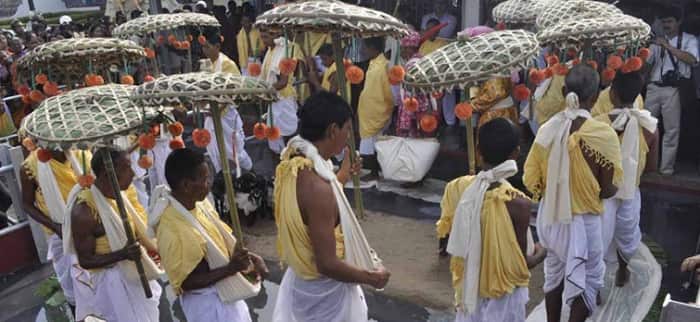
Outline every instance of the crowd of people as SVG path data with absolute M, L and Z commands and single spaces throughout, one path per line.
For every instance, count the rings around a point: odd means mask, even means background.
M 679 138 L 682 92 L 698 63 L 698 40 L 692 34 L 680 32 L 682 17 L 672 9 L 658 13 L 662 33 L 654 38 L 646 69 L 621 71 L 604 85 L 599 70 L 588 64 L 572 64 L 566 75 L 547 83 L 531 108 L 549 104 L 550 112 L 520 113 L 525 104 L 512 93 L 524 76 L 496 77 L 468 91 L 476 115 L 478 175 L 455 178 L 445 186 L 437 232 L 444 252 L 452 255 L 450 266 L 454 290 L 457 321 L 525 321 L 531 267 L 545 263 L 545 298 L 548 321 L 559 321 L 564 304 L 571 307 L 570 321 L 583 321 L 598 308 L 609 249 L 613 249 L 618 266 L 615 285 L 622 288 L 630 279 L 629 261 L 641 244 L 639 178 L 646 172 L 673 173 Z M 268 138 L 268 147 L 279 158 L 273 191 L 280 260 L 288 266 L 277 298 L 273 321 L 367 321 L 367 308 L 360 284 L 382 289 L 391 277 L 387 268 L 356 265 L 357 243 L 347 243 L 361 234 L 341 187 L 362 168 L 369 170 L 363 182 L 380 180 L 383 166 L 377 156 L 376 145 L 382 135 L 410 138 L 434 137 L 460 126 L 459 91 L 408 97 L 388 72 L 393 65 L 409 67 L 457 37 L 457 19 L 447 11 L 448 1 L 439 0 L 415 29 L 401 39 L 370 38 L 348 41 L 343 53 L 365 77 L 348 77 L 348 83 L 339 85 L 334 49 L 325 34 L 309 32 L 291 39 L 276 32 L 254 28 L 255 10 L 249 3 L 209 9 L 203 0 L 181 10 L 214 14 L 223 28 L 205 30 L 193 54 L 193 69 L 258 77 L 267 81 L 279 94 L 268 112 L 280 134 Z M 155 280 L 164 272 L 180 301 L 188 321 L 250 321 L 249 310 L 238 294 L 269 273 L 261 257 L 241 247 L 209 199 L 212 179 L 222 167 L 217 156 L 224 153 L 238 172 L 250 171 L 254 162 L 245 151 L 243 122 L 235 107 L 224 111 L 225 151 L 219 151 L 214 141 L 205 148 L 209 156 L 187 146 L 164 150 L 159 166 L 164 179 L 148 188 L 136 185 L 132 152 L 109 147 L 90 152 L 34 150 L 24 161 L 22 175 L 23 205 L 27 214 L 46 228 L 50 259 L 78 321 L 92 314 L 108 321 L 158 321 L 161 290 Z M 113 26 L 106 18 L 87 30 L 75 27 L 67 16 L 59 26 L 48 26 L 36 15 L 28 31 L 18 22 L 0 41 L 5 59 L 0 71 L 7 94 L 12 95 L 13 62 L 44 41 L 70 37 L 109 37 Z M 166 44 L 157 50 L 164 73 L 182 73 L 183 56 Z M 121 193 L 137 242 L 128 245 L 115 200 Z M 524 164 L 517 164 L 524 131 L 531 131 L 535 136 Z M 105 155 L 114 160 L 120 192 L 113 190 L 106 172 Z M 360 136 L 359 158 L 352 164 L 346 141 L 352 135 Z M 531 209 L 538 200 L 536 244 L 530 230 Z M 459 32 L 473 37 L 495 31 L 486 25 Z M 684 261 L 684 270 L 700 269 L 697 256 Z M 507 181 L 522 169 L 523 186 Z M 153 296 L 147 297 L 138 274 L 144 275 Z M 95 175 L 91 186 L 81 182 L 88 170 Z M 349 104 L 338 95 L 346 90 L 352 98 Z M 658 117 L 663 118 L 663 132 L 657 128 Z M 213 128 L 210 116 L 204 122 L 205 128 Z M 288 57 L 296 59 L 291 68 L 286 64 Z M 140 273 L 136 271 L 136 260 L 144 266 Z M 90 168 L 77 166 L 79 158 Z M 125 21 L 121 13 L 114 22 Z M 646 99 L 639 103 L 646 86 Z M 16 114 L 5 106 L 5 114 Z

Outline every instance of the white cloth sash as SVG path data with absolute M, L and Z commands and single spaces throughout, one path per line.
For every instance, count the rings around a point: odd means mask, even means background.
M 212 269 L 219 268 L 225 266 L 229 263 L 230 259 L 228 254 L 233 254 L 235 248 L 236 240 L 224 227 L 215 214 L 211 214 L 206 208 L 197 203 L 196 207 L 217 227 L 217 229 L 224 239 L 227 249 L 223 250 L 219 249 L 206 231 L 192 214 L 179 202 L 171 196 L 170 191 L 164 186 L 159 186 L 154 193 L 154 202 L 150 212 L 149 225 L 151 229 L 150 233 L 156 231 L 161 217 L 166 208 L 170 205 L 193 227 L 196 229 L 206 242 L 206 258 L 207 262 Z M 215 283 L 216 290 L 222 302 L 226 303 L 230 303 L 256 295 L 260 290 L 260 282 L 254 285 L 249 282 L 239 273 L 225 278 Z
M 463 304 L 466 312 L 471 313 L 477 309 L 478 298 L 482 243 L 480 218 L 485 194 L 491 184 L 497 182 L 506 183 L 505 179 L 517 174 L 517 163 L 513 160 L 508 160 L 487 171 L 481 171 L 467 189 L 463 192 L 456 210 L 447 247 L 447 251 L 454 256 L 459 256 L 466 260 L 464 272 Z
M 545 193 L 543 213 L 545 226 L 555 223 L 570 223 L 572 218 L 569 181 L 570 163 L 568 147 L 568 141 L 573 120 L 579 117 L 591 119 L 590 112 L 579 108 L 579 99 L 577 94 L 572 92 L 566 95 L 566 109 L 554 115 L 539 130 L 534 142 L 545 148 L 551 148 L 549 154 Z
M 634 108 L 615 108 L 608 114 L 618 116 L 612 123 L 612 127 L 617 131 L 624 131 L 621 146 L 622 163 L 623 173 L 623 182 L 618 191 L 615 197 L 621 199 L 628 200 L 633 199 L 637 188 L 636 184 L 638 171 L 640 142 L 640 126 L 650 132 L 655 133 L 658 121 L 648 110 L 641 110 Z
M 37 164 L 37 172 L 36 179 L 37 183 L 40 188 L 46 204 L 48 214 L 54 223 L 63 224 L 65 215 L 67 210 L 66 203 L 61 194 L 59 187 L 52 169 L 51 168 L 50 163 L 38 161 Z M 78 176 L 82 175 L 82 170 L 73 156 L 72 152 L 69 151 L 65 153 L 67 160 L 71 163 L 74 173 Z
M 299 136 L 295 136 L 289 142 L 283 154 L 286 154 L 286 149 L 291 149 L 300 153 L 313 162 L 315 172 L 323 179 L 330 183 L 339 209 L 340 223 L 344 235 L 345 255 L 345 261 L 351 265 L 367 270 L 374 270 L 382 267 L 381 261 L 374 250 L 370 246 L 348 200 L 347 199 L 342 186 L 333 171 L 333 166 L 331 162 L 322 158 L 317 149 L 312 143 Z

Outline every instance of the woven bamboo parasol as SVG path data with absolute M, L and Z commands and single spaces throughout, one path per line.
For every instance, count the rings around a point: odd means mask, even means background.
M 151 121 L 155 121 L 160 113 L 154 109 L 141 107 L 135 104 L 129 98 L 135 86 L 109 84 L 108 85 L 84 88 L 75 90 L 44 100 L 39 107 L 22 121 L 21 132 L 35 140 L 39 146 L 54 149 L 63 149 L 76 148 L 85 149 L 95 146 L 110 146 L 114 138 L 134 133 L 144 129 L 144 125 Z M 128 222 L 126 211 L 121 195 L 117 193 L 115 197 L 121 219 L 128 239 L 127 244 L 134 244 L 134 234 Z M 119 185 L 111 156 L 107 153 L 103 156 L 106 169 L 114 191 L 120 191 Z M 149 299 L 152 295 L 141 261 L 135 262 L 145 294 Z
M 337 71 L 336 77 L 342 96 L 346 101 L 350 102 L 350 98 L 345 85 L 345 71 L 341 41 L 342 37 L 366 37 L 391 36 L 400 37 L 408 34 L 408 27 L 397 19 L 383 12 L 349 4 L 335 0 L 311 0 L 302 2 L 281 5 L 258 16 L 255 24 L 258 28 L 281 32 L 310 32 L 331 33 Z M 359 217 L 364 218 L 364 209 L 360 187 L 359 176 L 353 175 L 355 206 Z M 351 151 L 355 151 L 356 147 L 354 135 L 348 139 Z M 351 161 L 355 162 L 355 154 L 351 152 Z
M 610 15 L 612 16 L 579 18 L 561 21 L 542 30 L 538 34 L 538 40 L 544 45 L 550 45 L 562 48 L 572 47 L 576 47 L 586 42 L 590 42 L 593 48 L 614 48 L 624 45 L 638 45 L 647 40 L 650 36 L 651 30 L 650 26 L 640 19 L 626 15 Z
M 471 38 L 462 36 L 455 42 L 443 47 L 421 59 L 407 70 L 404 84 L 409 90 L 416 91 L 429 95 L 433 92 L 459 88 L 463 89 L 494 77 L 510 77 L 511 70 L 526 67 L 535 59 L 539 52 L 539 43 L 534 34 L 523 30 L 505 30 L 492 32 Z M 469 163 L 469 170 L 473 175 L 476 164 L 472 122 L 471 118 L 466 120 L 467 130 L 467 140 Z
M 585 0 L 552 0 L 547 5 L 542 8 L 542 12 L 536 17 L 536 26 L 539 31 L 563 21 L 567 21 L 584 18 L 602 17 L 623 14 L 620 9 L 611 4 L 597 1 Z
M 150 82 L 143 84 L 136 89 L 132 99 L 142 105 L 155 106 L 194 103 L 207 103 L 211 111 L 215 130 L 215 134 L 218 146 L 220 158 L 231 216 L 235 235 L 242 244 L 242 232 L 235 200 L 235 193 L 231 177 L 231 172 L 225 151 L 222 123 L 222 112 L 227 105 L 251 102 L 270 102 L 278 99 L 276 91 L 265 81 L 257 78 L 242 76 L 237 76 L 227 73 L 196 72 L 162 77 Z
M 123 66 L 140 60 L 145 57 L 144 48 L 131 41 L 112 38 L 73 38 L 69 39 L 59 40 L 40 45 L 18 60 L 17 64 L 18 78 L 19 82 L 32 81 L 35 73 L 45 73 L 51 78 L 70 86 L 81 81 L 83 76 L 87 73 L 105 71 L 112 65 Z
M 534 26 L 538 15 L 552 2 L 557 0 L 507 0 L 495 6 L 492 11 L 492 15 L 495 21 L 499 23 L 514 24 L 522 24 L 528 26 Z
M 169 30 L 187 26 L 210 27 L 220 27 L 219 22 L 212 16 L 204 14 L 194 13 L 181 13 L 177 14 L 160 14 L 144 16 L 131 20 L 116 27 L 113 32 L 113 36 L 119 38 L 126 39 L 133 36 L 140 36 L 165 30 Z

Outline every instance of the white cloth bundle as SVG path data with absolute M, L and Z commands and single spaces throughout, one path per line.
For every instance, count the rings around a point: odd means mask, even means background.
M 94 184 L 90 189 L 97 209 L 96 210 L 104 227 L 106 236 L 112 251 L 117 251 L 127 246 L 127 238 L 121 218 L 102 193 Z M 71 226 L 71 212 L 76 203 L 78 194 L 84 188 L 76 185 L 69 195 L 67 215 L 63 227 L 64 250 L 67 254 L 76 254 Z M 141 250 L 141 262 L 144 268 L 145 274 L 148 280 L 156 280 L 162 272 L 158 266 L 148 255 L 142 245 Z M 124 203 L 125 209 L 129 214 L 136 228 L 144 232 L 146 231 L 146 225 L 140 218 L 131 204 L 125 193 L 121 191 L 121 195 Z M 125 277 L 132 280 L 139 280 L 139 276 L 133 261 L 124 260 L 117 264 L 123 272 Z
M 546 186 L 543 201 L 544 205 L 543 212 L 545 225 L 556 223 L 570 223 L 572 218 L 569 181 L 570 163 L 568 147 L 568 140 L 570 133 L 572 121 L 579 117 L 591 118 L 590 112 L 579 108 L 579 99 L 577 94 L 572 92 L 566 95 L 566 109 L 556 114 L 539 129 L 534 142 L 545 148 L 551 148 L 549 153 L 546 180 Z
M 289 141 L 286 149 L 291 149 L 300 153 L 313 162 L 315 172 L 322 178 L 330 183 L 334 193 L 339 212 L 341 229 L 344 235 L 345 257 L 346 262 L 356 267 L 367 270 L 374 270 L 381 267 L 381 261 L 374 250 L 370 246 L 354 214 L 352 207 L 347 199 L 342 186 L 333 171 L 333 167 L 331 162 L 322 158 L 317 149 L 312 143 L 298 136 L 296 136 Z
M 482 243 L 481 236 L 481 212 L 485 195 L 490 185 L 496 182 L 506 183 L 505 179 L 517 174 L 517 163 L 513 160 L 508 160 L 487 171 L 481 171 L 467 189 L 463 192 L 456 210 L 447 247 L 447 251 L 454 256 L 459 256 L 466 260 L 464 271 L 463 305 L 466 312 L 471 313 L 475 311 L 479 302 L 478 298 Z
M 196 229 L 206 242 L 206 258 L 207 262 L 212 269 L 220 268 L 228 264 L 230 260 L 228 254 L 233 254 L 235 248 L 236 240 L 224 227 L 218 219 L 216 214 L 212 214 L 198 203 L 196 207 L 215 225 L 225 241 L 227 249 L 225 254 L 216 245 L 208 234 L 201 225 L 183 205 L 172 197 L 169 190 L 164 186 L 159 186 L 154 193 L 152 205 L 150 212 L 149 225 L 151 234 L 156 230 L 163 212 L 171 204 L 189 224 Z M 252 284 L 240 273 L 236 274 L 225 278 L 215 283 L 216 290 L 221 301 L 225 303 L 231 303 L 258 295 L 261 288 L 261 283 Z
M 37 172 L 36 179 L 37 183 L 40 188 L 46 204 L 48 213 L 53 222 L 63 224 L 65 215 L 67 210 L 65 201 L 62 196 L 52 169 L 49 163 L 39 161 L 37 164 Z M 67 160 L 71 161 L 71 165 L 76 175 L 82 175 L 82 170 L 70 150 L 65 153 Z
M 624 131 L 621 148 L 623 175 L 623 182 L 616 195 L 616 198 L 628 200 L 633 199 L 637 188 L 636 184 L 639 164 L 640 126 L 645 129 L 653 133 L 656 131 L 658 121 L 648 110 L 640 110 L 636 108 L 615 108 L 609 114 L 618 116 L 612 124 L 612 127 L 617 131 Z
M 425 139 L 396 137 L 394 136 L 386 136 L 379 138 L 375 145 L 375 149 L 377 153 L 377 159 L 381 167 L 384 178 L 397 181 L 406 182 L 417 182 L 424 178 L 434 161 L 439 151 L 440 143 L 435 139 L 431 138 Z

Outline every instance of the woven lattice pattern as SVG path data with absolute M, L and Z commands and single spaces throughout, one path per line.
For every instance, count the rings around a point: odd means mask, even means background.
M 591 42 L 594 48 L 612 48 L 624 45 L 638 45 L 645 41 L 649 38 L 651 29 L 650 26 L 640 19 L 626 15 L 615 15 L 613 16 L 575 19 L 575 20 L 562 21 L 543 30 L 538 35 L 538 40 L 544 45 L 553 45 L 562 48 L 579 46 L 587 41 Z
M 535 24 L 537 17 L 545 8 L 551 2 L 556 0 L 508 0 L 496 5 L 492 11 L 493 18 L 497 22 L 501 22 L 511 24 L 524 24 L 530 26 Z
M 238 104 L 248 102 L 273 101 L 278 99 L 276 91 L 266 82 L 257 78 L 242 76 L 236 76 L 229 73 L 198 72 L 173 75 L 159 78 L 151 82 L 143 84 L 136 89 L 134 99 L 142 104 L 153 106 L 183 104 L 193 102 L 212 102 L 226 104 Z
M 534 34 L 523 30 L 507 30 L 488 33 L 469 39 L 460 39 L 424 57 L 407 70 L 404 83 L 409 90 L 413 89 L 425 93 L 451 89 L 455 87 L 463 88 L 494 77 L 500 76 L 509 77 L 512 68 L 525 67 L 531 63 L 539 52 L 539 44 Z
M 143 128 L 144 120 L 144 112 L 147 119 L 155 117 L 158 113 L 150 108 L 144 109 L 133 102 L 130 98 L 135 86 L 112 84 L 78 89 L 44 100 L 37 109 L 25 118 L 22 123 L 21 132 L 36 140 L 37 144 L 44 147 L 57 148 L 89 148 L 96 145 L 109 143 L 113 138 L 135 132 Z
M 537 16 L 536 23 L 537 29 L 541 31 L 562 21 L 577 20 L 577 19 L 603 17 L 623 14 L 621 10 L 613 5 L 604 2 L 585 0 L 555 0 L 549 2 L 543 9 L 541 13 Z
M 392 16 L 383 12 L 349 4 L 334 0 L 313 0 L 281 5 L 266 12 L 257 17 L 255 25 L 260 28 L 278 31 L 308 31 L 325 33 L 326 32 L 340 32 L 344 37 L 355 36 L 365 37 L 384 36 L 402 36 L 408 33 L 407 26 Z
M 138 36 L 161 31 L 174 29 L 185 26 L 214 27 L 220 27 L 219 22 L 212 16 L 204 14 L 194 13 L 180 13 L 176 14 L 159 14 L 140 17 L 129 21 L 116 27 L 113 31 L 113 36 L 119 38 L 126 39 L 132 36 Z
M 29 80 L 37 73 L 49 74 L 52 79 L 61 78 L 62 82 L 68 78 L 79 81 L 83 75 L 91 72 L 97 73 L 106 69 L 113 65 L 121 66 L 125 63 L 129 64 L 140 60 L 145 57 L 145 49 L 132 41 L 112 38 L 72 38 L 70 39 L 58 40 L 40 45 L 17 61 L 17 69 L 20 81 Z

